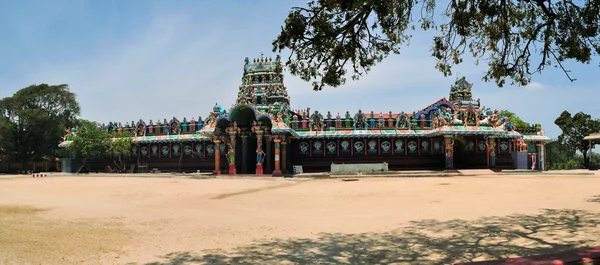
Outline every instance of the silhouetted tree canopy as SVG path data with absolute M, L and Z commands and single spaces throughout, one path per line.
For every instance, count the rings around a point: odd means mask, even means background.
M 435 67 L 446 76 L 452 75 L 452 66 L 462 63 L 465 55 L 469 54 L 475 58 L 477 65 L 481 59 L 489 65 L 483 81 L 492 81 L 502 88 L 508 78 L 513 84 L 525 85 L 530 82 L 532 74 L 541 72 L 547 65 L 561 68 L 569 80 L 574 81 L 563 64 L 566 60 L 574 60 L 581 63 L 590 63 L 593 56 L 600 54 L 599 24 L 600 20 L 600 0 L 575 1 L 569 0 L 501 0 L 497 1 L 479 0 L 453 0 L 449 1 L 423 0 L 312 0 L 304 7 L 294 7 L 289 14 L 280 33 L 273 43 L 273 50 L 279 52 L 287 48 L 292 52 L 286 63 L 290 72 L 306 81 L 313 81 L 314 90 L 321 90 L 325 85 L 335 87 L 345 83 L 348 69 L 352 72 L 351 77 L 357 80 L 391 53 L 399 54 L 403 45 L 408 45 L 412 32 L 434 30 L 438 33 L 432 40 L 432 55 L 437 61 Z M 437 4 L 448 5 L 441 15 L 435 13 Z
M 68 129 L 73 125 L 76 116 L 80 115 L 80 107 L 73 92 L 71 92 L 66 84 L 56 85 L 39 84 L 30 86 L 17 91 L 14 95 L 0 99 L 0 147 L 14 161 L 26 162 L 46 158 L 54 157 L 59 144 Z
M 581 112 L 576 113 L 575 115 L 571 115 L 568 111 L 564 110 L 561 114 L 555 121 L 555 124 L 562 130 L 562 134 L 558 137 L 558 141 L 568 150 L 572 152 L 578 151 L 583 155 L 584 168 L 589 168 L 589 159 L 588 152 L 591 148 L 588 141 L 584 140 L 584 137 L 593 133 L 600 131 L 600 120 L 592 118 L 591 115 Z

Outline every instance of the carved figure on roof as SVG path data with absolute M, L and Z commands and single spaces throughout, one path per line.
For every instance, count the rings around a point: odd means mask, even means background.
M 374 128 L 376 124 L 375 116 L 373 111 L 371 111 L 369 121 L 369 127 Z
M 310 130 L 322 130 L 324 124 L 323 117 L 319 112 L 320 111 L 316 111 L 311 115 L 309 123 Z
M 124 127 L 125 130 L 129 130 L 129 129 L 131 126 L 130 127 L 129 122 L 126 122 L 126 123 Z
M 366 127 L 367 125 L 365 119 L 366 119 L 365 114 L 361 111 L 363 110 L 358 110 L 358 111 L 354 116 L 354 129 L 361 129 Z
M 504 117 L 504 116 L 499 120 L 503 123 L 500 126 L 501 129 L 507 131 L 513 131 L 514 129 L 514 128 L 513 124 L 509 121 L 513 118 L 511 117 Z
M 420 118 L 420 127 L 423 128 L 427 127 L 426 124 L 427 126 L 426 122 L 426 118 L 425 114 L 422 113 L 419 118 Z
M 66 134 L 63 137 L 63 141 L 71 141 L 72 139 L 72 133 L 70 129 L 65 129 Z
M 204 120 L 204 124 L 208 126 L 212 125 L 213 123 L 216 119 L 215 115 L 217 114 L 214 113 L 210 113 L 208 117 Z
M 174 116 L 171 120 L 170 125 L 170 133 L 173 134 L 178 134 L 180 133 L 179 122 Z
M 383 126 L 384 128 L 384 121 L 383 114 L 381 111 L 378 118 L 378 127 L 382 128 Z
M 461 120 L 459 116 L 459 112 L 457 111 L 458 112 L 453 112 L 452 115 L 452 119 L 451 124 L 454 125 L 461 125 L 463 124 L 463 120 Z
M 205 125 L 204 121 L 200 115 L 198 118 L 198 120 L 196 126 L 197 126 L 197 130 L 199 130 L 203 129 L 204 125 Z
M 298 117 L 295 113 L 292 117 L 292 128 L 294 129 L 298 129 L 298 123 L 299 125 Z
M 352 120 L 349 111 L 346 111 L 345 115 L 344 122 L 346 128 L 350 128 L 352 123 L 351 120 Z
M 441 126 L 440 124 L 440 120 L 439 119 L 437 116 L 434 116 L 431 122 L 431 128 L 434 129 L 435 129 Z
M 453 110 L 444 106 L 440 106 L 437 110 L 437 115 L 438 119 L 442 126 L 443 125 L 447 125 L 451 122 L 452 118 L 451 113 L 452 111 Z
M 341 128 L 342 126 L 342 122 L 341 117 L 339 111 L 336 115 L 336 117 L 335 124 L 336 128 Z
M 221 107 L 221 106 L 217 104 L 219 103 L 215 103 L 215 106 L 213 108 L 213 112 L 215 112 L 219 114 L 220 115 L 228 114 L 227 113 L 227 111 Z
M 187 132 L 188 130 L 188 123 L 186 118 L 184 117 L 182 122 L 180 124 L 181 129 L 183 132 Z
M 136 136 L 145 136 L 146 134 L 146 125 L 142 119 L 140 119 L 137 124 L 136 129 Z
M 410 120 L 408 116 L 405 112 L 402 111 L 397 117 L 396 120 L 395 129 L 406 129 L 411 130 L 411 124 Z
M 109 134 L 113 134 L 115 130 L 115 126 L 116 127 L 113 123 L 114 122 L 109 122 L 109 124 L 107 126 L 107 131 Z
M 118 132 L 121 132 L 123 128 L 122 124 L 120 123 L 122 122 L 118 122 L 117 128 Z
M 463 124 L 467 125 L 474 124 L 475 126 L 479 126 L 479 118 L 476 112 L 474 107 L 470 101 L 465 111 L 461 114 L 463 114 L 463 120 L 462 118 Z

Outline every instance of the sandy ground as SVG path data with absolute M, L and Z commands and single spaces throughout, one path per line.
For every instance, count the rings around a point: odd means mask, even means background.
M 600 176 L 521 175 L 509 176 L 485 176 L 441 178 L 365 178 L 358 181 L 266 178 L 228 178 L 206 179 L 87 177 L 0 178 L 0 264 L 448 264 L 454 262 L 529 255 L 600 244 Z

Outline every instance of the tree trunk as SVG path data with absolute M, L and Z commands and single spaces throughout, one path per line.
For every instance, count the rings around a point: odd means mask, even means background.
M 583 151 L 582 154 L 584 162 L 584 168 L 589 169 L 589 159 L 587 155 L 587 151 L 588 151 L 587 149 Z

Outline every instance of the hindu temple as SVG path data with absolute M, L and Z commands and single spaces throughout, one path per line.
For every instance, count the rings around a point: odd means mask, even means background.
M 292 109 L 284 80 L 284 69 L 279 55 L 275 59 L 262 57 L 251 60 L 246 58 L 243 65 L 243 74 L 235 102 L 231 107 L 223 108 L 217 103 L 206 117 L 174 118 L 152 121 L 111 122 L 98 125 L 98 129 L 110 134 L 129 131 L 132 143 L 130 160 L 136 167 L 136 171 L 157 169 L 163 172 L 212 172 L 216 174 L 270 174 L 277 176 L 293 173 L 294 169 L 301 168 L 302 172 L 329 172 L 334 165 L 385 163 L 389 170 L 409 170 L 424 169 L 433 170 L 464 169 L 507 169 L 524 168 L 545 170 L 544 144 L 550 141 L 540 127 L 514 128 L 509 117 L 501 116 L 499 111 L 482 105 L 480 99 L 475 99 L 472 94 L 473 85 L 463 77 L 451 85 L 448 97 L 444 97 L 419 110 L 378 112 L 358 110 L 335 113 L 310 109 Z M 88 162 L 100 172 L 112 159 L 106 158 Z M 74 130 L 59 146 L 67 146 L 76 134 Z

